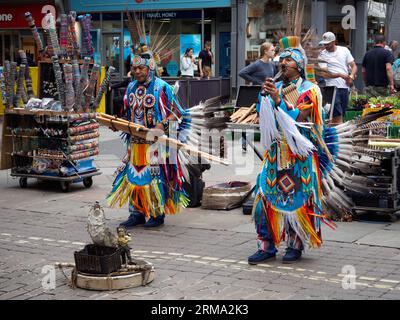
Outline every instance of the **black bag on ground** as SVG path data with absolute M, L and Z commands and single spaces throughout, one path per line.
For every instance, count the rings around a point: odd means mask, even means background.
M 247 200 L 243 203 L 242 207 L 244 216 L 245 215 L 251 215 L 253 207 L 253 206 L 255 199 L 254 195 L 252 195 L 247 198 Z
M 202 196 L 205 185 L 205 183 L 202 179 L 202 173 L 206 170 L 210 169 L 210 164 L 198 164 L 196 165 L 190 165 L 188 168 L 190 176 L 190 183 L 186 182 L 183 185 L 185 190 L 188 195 L 190 201 L 188 207 L 197 207 L 201 205 Z

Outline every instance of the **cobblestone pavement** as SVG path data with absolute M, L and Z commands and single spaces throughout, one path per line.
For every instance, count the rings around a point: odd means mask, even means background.
M 81 215 L 57 216 L 44 212 L 27 212 L 15 210 L 2 210 L 0 216 L 1 225 L 0 240 L 0 299 L 259 299 L 400 299 L 400 257 L 397 249 L 328 242 L 319 250 L 308 251 L 300 262 L 294 265 L 284 265 L 278 260 L 256 266 L 249 266 L 245 258 L 254 250 L 255 242 L 252 234 L 210 229 L 199 229 L 168 224 L 157 230 L 145 230 L 139 227 L 133 230 L 134 235 L 133 254 L 136 258 L 146 259 L 154 264 L 156 272 L 156 279 L 148 286 L 119 291 L 103 292 L 96 292 L 79 289 L 72 289 L 61 271 L 56 271 L 56 289 L 45 291 L 42 287 L 42 268 L 58 261 L 69 262 L 73 261 L 73 252 L 82 248 L 89 240 L 84 228 L 85 217 Z M 343 290 L 342 285 L 343 279 L 342 268 L 345 264 L 355 266 L 356 274 L 355 289 Z M 70 271 L 64 270 L 68 278 Z
M 6 171 L 0 171 L 0 296 L 0 300 L 13 299 L 155 299 L 361 299 L 400 299 L 400 252 L 398 248 L 359 244 L 355 241 L 348 242 L 327 240 L 320 249 L 306 251 L 301 261 L 291 265 L 284 265 L 280 262 L 285 247 L 280 248 L 276 261 L 254 266 L 247 265 L 247 257 L 256 250 L 255 234 L 237 227 L 251 223 L 251 217 L 243 215 L 239 209 L 227 212 L 203 210 L 196 208 L 186 209 L 180 216 L 167 217 L 165 226 L 152 230 L 146 230 L 140 226 L 131 230 L 133 235 L 132 250 L 133 257 L 144 259 L 155 265 L 155 280 L 146 286 L 118 291 L 89 291 L 69 287 L 70 269 L 56 270 L 55 288 L 45 289 L 42 284 L 47 266 L 51 266 L 56 262 L 73 262 L 73 253 L 91 241 L 85 227 L 89 205 L 99 199 L 104 206 L 104 198 L 108 191 L 112 180 L 111 173 L 117 162 L 116 152 L 104 152 L 98 160 L 104 174 L 95 178 L 93 187 L 89 190 L 77 185 L 70 193 L 61 193 L 56 185 L 37 183 L 22 191 L 15 180 L 10 179 Z M 126 218 L 126 209 L 115 210 L 105 209 L 110 227 L 115 228 L 122 219 Z M 343 289 L 348 284 L 348 271 L 355 267 L 355 288 Z M 113 137 L 103 143 L 103 150 L 116 141 Z M 209 175 L 217 179 L 211 171 Z

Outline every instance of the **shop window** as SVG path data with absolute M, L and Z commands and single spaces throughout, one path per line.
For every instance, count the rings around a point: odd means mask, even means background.
M 96 14 L 92 14 L 92 27 L 91 29 L 92 43 L 94 50 L 94 54 L 93 59 L 94 57 L 94 62 L 98 64 L 102 64 L 101 57 L 101 34 L 100 15 L 95 13 Z
M 26 53 L 27 59 L 30 66 L 32 66 L 36 65 L 35 62 L 36 61 L 37 61 L 36 47 L 35 42 L 32 36 L 24 36 L 22 37 L 21 38 L 21 42 L 22 48 Z
M 342 28 L 342 24 L 341 20 L 332 20 L 328 17 L 329 20 L 327 24 L 328 28 L 326 29 L 332 32 L 336 35 L 336 41 L 337 45 L 343 46 L 347 46 L 348 48 L 350 41 L 350 30 L 348 29 L 346 30 Z
M 163 72 L 161 76 L 175 77 L 180 75 L 180 61 L 183 54 L 187 47 L 193 47 L 196 59 L 202 47 L 201 40 L 201 11 L 184 11 L 180 12 L 152 12 L 148 13 L 149 19 L 145 19 L 145 23 L 147 36 L 148 38 L 150 33 L 155 39 L 146 38 L 151 43 L 160 41 L 162 38 L 164 45 L 157 48 L 160 55 Z M 131 52 L 130 47 L 132 43 L 130 34 L 127 28 L 127 17 L 124 13 L 124 38 L 123 42 L 124 54 L 124 62 Z M 209 31 L 211 39 L 211 27 L 205 29 Z M 128 67 L 125 62 L 125 68 L 128 72 Z M 185 18 L 180 19 L 181 15 Z M 159 29 L 158 37 L 156 34 Z
M 375 1 L 370 1 L 368 8 L 368 23 L 367 27 L 368 29 L 367 50 L 371 49 L 374 44 L 374 39 L 375 35 L 380 35 L 378 34 L 384 35 L 385 33 L 386 10 L 386 4 Z M 394 39 L 387 39 L 389 43 L 389 41 Z
M 286 9 L 287 11 L 288 0 L 249 0 L 247 9 L 248 17 L 248 22 L 246 28 L 246 35 L 248 40 L 246 42 L 247 62 L 258 59 L 258 51 L 260 46 L 263 42 L 268 41 L 276 44 L 282 34 L 286 34 L 287 23 Z M 303 27 L 302 32 L 304 33 L 311 27 L 311 0 L 305 0 L 304 4 Z
M 103 13 L 102 15 L 103 31 L 108 32 L 121 32 L 121 13 Z

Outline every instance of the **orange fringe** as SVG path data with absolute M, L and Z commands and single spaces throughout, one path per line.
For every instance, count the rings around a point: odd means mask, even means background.
M 147 160 L 148 155 L 149 145 L 147 144 L 132 144 L 131 147 L 131 163 L 136 166 L 145 166 L 149 164 L 148 159 Z

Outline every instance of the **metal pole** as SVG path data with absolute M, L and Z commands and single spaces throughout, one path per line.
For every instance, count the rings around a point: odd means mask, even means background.
M 201 45 L 203 48 L 205 41 L 204 19 L 205 19 L 204 13 L 204 9 L 202 9 L 201 12 L 201 33 L 202 45 Z
M 337 88 L 336 85 L 334 88 L 332 100 L 331 105 L 329 120 L 332 120 L 333 118 L 333 114 L 335 102 L 336 98 Z
M 124 12 L 121 12 L 120 14 L 121 22 L 120 41 L 119 40 L 120 50 L 120 63 L 119 61 L 120 67 L 119 65 L 120 73 L 120 80 L 122 81 L 123 78 L 125 74 L 124 57 L 124 37 L 123 33 L 124 27 L 124 23 L 123 18 Z
M 249 146 L 253 149 L 255 153 L 262 162 L 263 160 L 263 156 L 254 144 L 253 142 L 247 139 L 247 135 L 245 134 L 243 137 L 243 138 Z

